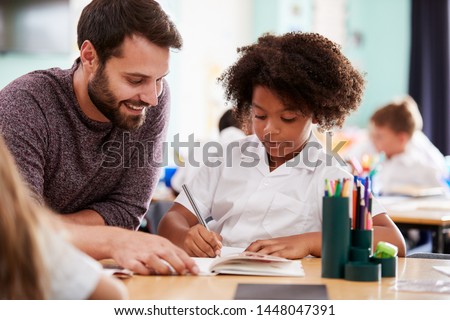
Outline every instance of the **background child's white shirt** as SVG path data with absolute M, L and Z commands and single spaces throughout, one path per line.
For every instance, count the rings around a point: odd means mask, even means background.
M 80 251 L 64 239 L 59 235 L 50 230 L 44 230 L 43 234 L 44 238 L 42 243 L 43 247 L 42 249 L 44 262 L 50 282 L 50 291 L 49 299 L 68 300 L 77 300 L 89 298 L 99 282 L 102 274 L 102 267 L 98 262 Z
M 380 165 L 380 168 L 376 178 L 380 192 L 387 191 L 393 188 L 403 186 L 431 187 L 444 187 L 444 173 L 430 161 L 429 156 L 422 151 L 417 150 L 410 144 L 403 153 L 396 155 L 384 160 Z
M 387 190 L 402 185 L 415 185 L 419 187 L 440 187 L 445 186 L 443 179 L 447 178 L 448 172 L 444 157 L 440 151 L 435 147 L 422 131 L 416 131 L 407 145 L 404 153 L 392 157 L 383 161 L 377 169 L 378 172 L 374 178 L 374 186 L 378 191 L 383 192 L 383 188 Z M 354 146 L 346 153 L 345 158 L 355 157 L 360 160 L 364 154 L 369 155 L 376 155 L 376 150 L 366 134 L 366 138 L 361 138 L 361 142 Z
M 298 156 L 271 172 L 266 162 L 266 151 L 256 136 L 250 136 L 240 141 L 240 147 L 251 146 L 242 153 L 240 148 L 232 148 L 232 154 L 225 158 L 217 158 L 216 167 L 204 166 L 195 178 L 190 181 L 189 186 L 200 210 L 205 219 L 211 216 L 213 220 L 208 223 L 211 229 L 223 235 L 223 245 L 237 247 L 246 247 L 255 240 L 300 234 L 310 232 L 321 231 L 322 219 L 322 198 L 324 194 L 324 179 L 353 178 L 349 173 L 335 165 L 326 166 L 326 155 L 313 135 L 307 146 Z M 174 200 L 192 211 L 191 205 L 183 192 Z M 384 208 L 374 199 L 373 204 L 373 215 L 385 212 Z M 317 161 L 321 161 L 320 165 L 312 166 Z
M 447 177 L 448 173 L 447 165 L 446 164 L 444 155 L 436 148 L 428 138 L 422 131 L 416 131 L 413 135 L 408 147 L 418 151 L 425 157 L 425 159 L 430 166 L 434 167 L 437 171 L 440 177 Z

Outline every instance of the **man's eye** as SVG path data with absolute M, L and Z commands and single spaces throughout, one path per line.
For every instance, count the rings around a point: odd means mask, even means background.
M 140 79 L 136 80 L 132 79 L 127 80 L 129 81 L 129 83 L 137 85 L 137 84 L 141 84 L 142 83 L 142 79 Z

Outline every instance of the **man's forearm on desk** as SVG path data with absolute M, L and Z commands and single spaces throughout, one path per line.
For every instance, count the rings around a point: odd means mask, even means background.
M 62 220 L 68 223 L 73 223 L 83 225 L 92 225 L 90 226 L 99 225 L 104 226 L 105 222 L 102 216 L 97 212 L 93 210 L 89 209 L 85 209 L 77 212 L 63 215 L 61 215 Z
M 116 227 L 106 226 L 90 226 L 71 223 L 65 223 L 66 227 L 70 235 L 70 240 L 77 248 L 96 259 L 104 259 L 112 257 L 112 244 L 114 239 L 118 234 L 116 230 L 120 229 Z

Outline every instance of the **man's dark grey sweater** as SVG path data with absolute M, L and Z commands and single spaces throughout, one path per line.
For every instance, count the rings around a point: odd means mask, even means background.
M 128 132 L 112 125 L 91 120 L 82 112 L 75 95 L 73 85 L 73 74 L 77 66 L 76 62 L 70 70 L 62 70 L 57 68 L 29 73 L 17 79 L 0 91 L 0 131 L 15 159 L 24 179 L 40 201 L 46 204 L 55 211 L 62 214 L 71 213 L 85 209 L 92 209 L 99 213 L 109 225 L 119 226 L 131 229 L 137 228 L 147 209 L 150 199 L 159 177 L 159 168 L 162 161 L 162 146 L 165 136 L 169 115 L 170 95 L 166 82 L 158 105 L 147 110 L 146 122 L 138 129 Z

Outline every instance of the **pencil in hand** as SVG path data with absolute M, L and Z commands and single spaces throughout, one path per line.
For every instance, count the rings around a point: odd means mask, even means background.
M 190 203 L 199 222 L 209 231 L 211 231 L 210 230 L 205 221 L 201 215 L 197 206 L 190 192 L 185 184 L 184 185 L 183 183 L 182 188 L 186 194 Z
M 186 194 L 190 203 L 199 222 L 201 224 L 210 232 L 211 232 L 206 222 L 203 218 L 197 206 L 195 201 L 190 192 L 187 186 L 188 185 L 183 184 L 182 187 L 182 188 Z M 216 250 L 215 253 L 219 257 L 221 253 L 220 250 Z M 219 243 L 221 242 L 217 240 Z

